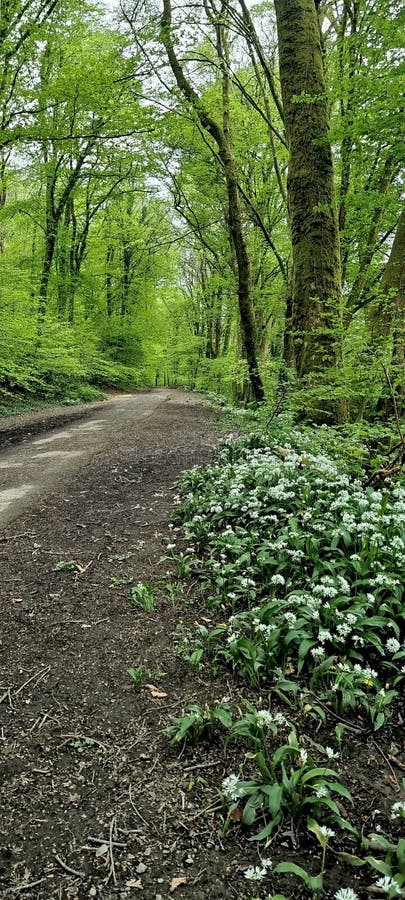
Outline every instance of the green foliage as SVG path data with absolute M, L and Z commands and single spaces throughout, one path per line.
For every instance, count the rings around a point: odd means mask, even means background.
M 202 707 L 196 703 L 189 703 L 186 708 L 184 716 L 178 717 L 172 717 L 170 725 L 166 727 L 165 733 L 174 746 L 184 741 L 195 744 L 202 739 L 211 739 L 215 731 L 220 727 L 228 729 L 231 727 L 232 721 L 229 704 L 226 700 L 222 700 L 212 707 L 207 706 Z
M 136 667 L 127 668 L 127 672 L 134 684 L 136 689 L 139 689 L 146 680 L 146 679 L 151 677 L 151 673 L 147 666 L 142 664 Z
M 131 604 L 134 606 L 141 606 L 146 612 L 151 613 L 155 610 L 155 600 L 152 587 L 148 582 L 141 582 L 131 588 Z
M 376 730 L 384 724 L 403 677 L 404 648 L 401 639 L 403 573 L 404 569 L 403 516 L 404 490 L 400 483 L 384 491 L 364 486 L 357 476 L 360 460 L 343 437 L 333 451 L 336 455 L 344 445 L 346 450 L 346 469 L 324 453 L 337 436 L 326 429 L 299 432 L 290 429 L 288 441 L 282 425 L 279 434 L 284 446 L 253 436 L 228 444 L 214 467 L 192 470 L 184 479 L 184 501 L 177 517 L 182 521 L 189 548 L 189 565 L 199 571 L 204 558 L 203 583 L 209 607 L 230 610 L 227 621 L 214 627 L 199 626 L 197 633 L 200 645 L 257 686 L 265 683 L 276 684 L 284 671 L 294 672 L 296 678 L 307 677 L 310 688 L 332 703 L 339 714 L 362 707 Z
M 336 772 L 326 765 L 318 765 L 307 751 L 299 745 L 294 730 L 289 736 L 288 743 L 280 746 L 272 753 L 266 747 L 266 743 L 262 740 L 262 748 L 254 753 L 253 757 L 257 766 L 259 778 L 244 781 L 233 775 L 227 776 L 222 785 L 222 794 L 225 802 L 230 803 L 229 814 L 230 819 L 234 810 L 242 804 L 242 823 L 247 826 L 260 823 L 261 827 L 253 839 L 259 841 L 268 839 L 286 817 L 294 820 L 294 826 L 297 830 L 311 817 L 316 816 L 324 821 L 335 822 L 353 834 L 355 830 L 342 816 L 334 795 L 351 801 L 351 794 L 339 781 Z

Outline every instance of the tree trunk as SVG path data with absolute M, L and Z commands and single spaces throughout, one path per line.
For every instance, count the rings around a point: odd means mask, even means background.
M 58 255 L 58 296 L 57 305 L 58 317 L 63 321 L 66 315 L 67 300 L 69 293 L 69 257 L 68 246 L 70 222 L 70 207 L 68 203 L 65 210 L 63 229 L 58 242 L 59 246 Z
M 280 74 L 285 122 L 289 149 L 289 163 L 287 185 L 290 224 L 292 237 L 293 274 L 292 285 L 292 336 L 298 373 L 300 377 L 322 370 L 336 363 L 337 328 L 341 317 L 341 286 L 339 242 L 337 216 L 334 201 L 334 188 L 332 158 L 329 134 L 329 113 L 323 65 L 320 28 L 314 0 L 275 0 L 278 36 Z
M 389 258 L 380 283 L 380 298 L 371 306 L 370 315 L 371 332 L 374 347 L 378 348 L 379 345 L 386 346 L 387 340 L 392 339 L 392 348 L 391 373 L 392 381 L 401 399 L 401 408 L 405 403 L 405 385 L 404 381 L 405 365 L 405 209 L 402 209 Z
M 114 248 L 110 243 L 107 247 L 106 256 L 106 272 L 105 277 L 106 299 L 106 304 L 107 314 L 108 318 L 111 318 L 113 313 L 113 300 L 112 277 L 112 272 L 111 270 L 114 257 Z
M 237 263 L 238 281 L 238 298 L 243 347 L 247 362 L 250 383 L 254 400 L 261 402 L 265 399 L 263 385 L 259 371 L 255 345 L 254 323 L 251 302 L 250 277 L 250 265 L 246 242 L 244 236 L 236 168 L 229 128 L 226 106 L 227 100 L 227 71 L 224 59 L 220 53 L 220 61 L 223 77 L 224 127 L 211 117 L 203 105 L 201 99 L 186 77 L 175 51 L 171 34 L 172 13 L 170 0 L 163 0 L 163 13 L 161 21 L 161 38 L 166 50 L 171 68 L 176 80 L 178 87 L 197 115 L 202 126 L 215 141 L 224 170 L 228 199 L 230 233 Z M 222 29 L 223 25 L 218 25 L 216 29 Z
M 45 245 L 42 269 L 41 278 L 39 288 L 38 319 L 39 326 L 41 326 L 45 316 L 47 305 L 48 289 L 51 270 L 54 257 L 56 242 L 56 223 L 49 221 L 45 238 Z

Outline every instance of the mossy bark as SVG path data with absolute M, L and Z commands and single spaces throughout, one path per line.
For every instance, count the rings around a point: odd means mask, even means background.
M 329 133 L 329 108 L 326 92 L 319 22 L 314 0 L 275 0 L 278 36 L 280 77 L 289 154 L 287 190 L 292 243 L 293 268 L 292 291 L 292 335 L 298 375 L 302 377 L 337 363 L 337 344 L 341 313 L 341 290 L 340 257 L 337 215 L 335 205 L 332 157 Z

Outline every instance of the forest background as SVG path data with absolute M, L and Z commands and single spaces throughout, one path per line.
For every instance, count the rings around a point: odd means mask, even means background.
M 164 384 L 213 391 L 238 401 L 257 400 L 281 405 L 287 400 L 300 415 L 340 422 L 385 415 L 404 406 L 405 316 L 405 216 L 401 205 L 403 137 L 399 99 L 403 72 L 401 4 L 393 0 L 278 0 L 251 5 L 242 0 L 211 0 L 175 6 L 126 0 L 115 10 L 75 0 L 2 0 L 0 16 L 0 404 L 92 399 L 105 385 L 129 388 Z

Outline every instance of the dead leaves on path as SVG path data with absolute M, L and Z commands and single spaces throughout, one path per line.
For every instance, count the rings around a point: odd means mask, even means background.
M 163 699 L 167 697 L 167 693 L 160 690 L 154 685 L 152 684 L 146 684 L 146 686 L 149 690 L 152 698 L 157 699 Z

